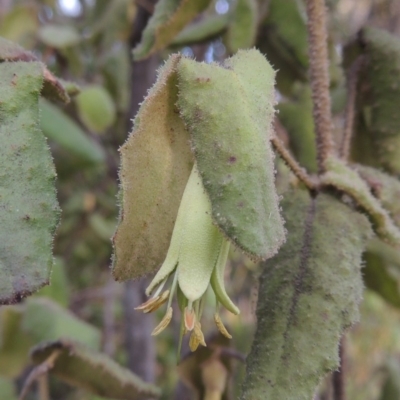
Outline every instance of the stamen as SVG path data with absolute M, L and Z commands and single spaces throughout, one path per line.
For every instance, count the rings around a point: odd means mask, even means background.
M 184 317 L 185 327 L 187 331 L 192 331 L 195 325 L 196 317 L 195 313 L 192 307 L 192 302 L 189 302 L 188 306 L 184 308 Z
M 150 335 L 155 336 L 162 332 L 169 324 L 172 318 L 173 311 L 172 307 L 169 307 L 166 314 L 165 315 L 161 321 L 153 331 Z
M 196 321 L 193 332 L 191 334 L 189 341 L 189 346 L 192 352 L 196 351 L 199 345 L 205 346 L 206 348 L 206 344 L 204 339 L 204 335 L 201 329 L 201 325 L 200 322 Z
M 166 289 L 162 294 L 157 296 L 158 297 L 153 297 L 148 300 L 144 303 L 135 308 L 135 310 L 139 310 L 144 312 L 145 313 L 153 312 L 154 311 L 161 307 L 167 300 L 169 296 L 170 291 Z
M 216 324 L 217 328 L 222 335 L 229 339 L 232 339 L 232 337 L 227 330 L 222 321 L 217 311 L 214 315 L 214 320 Z

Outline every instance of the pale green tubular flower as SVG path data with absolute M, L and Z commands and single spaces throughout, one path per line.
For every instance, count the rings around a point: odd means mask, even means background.
M 183 194 L 168 251 L 165 261 L 146 290 L 147 295 L 153 294 L 152 298 L 137 308 L 145 312 L 150 312 L 159 308 L 163 303 L 167 302 L 167 312 L 160 324 L 153 330 L 153 335 L 160 333 L 169 323 L 172 317 L 172 300 L 174 295 L 178 293 L 179 304 L 184 314 L 183 323 L 184 331 L 191 331 L 190 347 L 193 352 L 200 344 L 205 345 L 200 323 L 205 293 L 210 286 L 215 293 L 217 310 L 214 316 L 217 327 L 221 333 L 230 338 L 230 334 L 226 330 L 218 313 L 219 304 L 221 304 L 232 313 L 239 314 L 239 310 L 233 303 L 227 294 L 224 285 L 224 271 L 228 255 L 230 244 L 214 224 L 211 215 L 211 203 L 204 189 L 196 164 L 193 168 Z M 162 292 L 164 286 L 171 274 L 173 276 L 171 288 Z

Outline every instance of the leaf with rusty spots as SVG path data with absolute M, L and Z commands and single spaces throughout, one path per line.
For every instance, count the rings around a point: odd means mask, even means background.
M 113 360 L 105 355 L 89 349 L 83 345 L 66 340 L 61 340 L 50 342 L 44 342 L 33 348 L 31 352 L 31 358 L 35 364 L 40 364 L 46 361 L 51 354 L 59 351 L 59 355 L 55 357 L 54 364 L 49 373 L 53 374 L 71 385 L 84 389 L 91 393 L 104 397 L 108 397 L 117 400 L 134 400 L 155 399 L 161 396 L 161 392 L 157 387 L 149 383 L 144 382 L 137 376 L 127 369 L 122 367 Z
M 54 76 L 47 68 L 44 64 L 40 64 L 42 67 L 42 73 L 44 78 L 41 93 L 44 97 L 60 101 L 66 103 L 70 101 L 69 93 L 74 94 L 80 91 L 77 86 L 69 82 L 63 81 Z M 26 50 L 17 44 L 0 37 L 0 62 L 5 61 L 23 61 L 28 62 L 35 61 L 39 61 L 37 57 L 31 52 Z
M 207 8 L 211 2 L 210 0 L 160 0 L 155 7 L 154 12 L 147 25 L 143 33 L 141 41 L 137 47 L 133 50 L 134 58 L 138 60 L 146 58 L 155 52 L 161 50 L 169 45 L 177 35 L 187 25 L 199 14 Z
M 55 182 L 55 171 L 50 152 L 45 139 L 39 128 L 39 112 L 38 101 L 43 82 L 43 67 L 40 62 L 4 62 L 0 64 L 0 136 L 2 145 L 0 149 L 1 170 L 0 175 L 0 204 L 0 304 L 16 302 L 47 284 L 53 263 L 52 249 L 53 235 L 59 219 L 60 211 L 56 197 Z
M 113 239 L 114 247 L 113 274 L 116 280 L 124 280 L 141 276 L 152 272 L 162 264 L 168 249 L 180 202 L 193 165 L 193 158 L 189 145 L 189 135 L 174 105 L 177 99 L 177 80 L 175 70 L 180 57 L 172 56 L 160 71 L 157 81 L 142 104 L 134 123 L 134 130 L 121 149 L 120 194 L 120 221 Z
M 259 399 L 280 400 L 312 400 L 317 385 L 324 375 L 338 367 L 338 346 L 339 340 L 344 331 L 359 319 L 358 305 L 362 296 L 361 256 L 367 241 L 372 233 L 368 220 L 363 216 L 329 195 L 321 194 L 312 199 L 307 192 L 297 190 L 286 193 L 282 203 L 283 213 L 288 231 L 287 241 L 278 254 L 266 263 L 261 276 L 257 310 L 258 325 L 251 351 L 247 361 L 247 374 L 241 398 L 248 400 Z
M 275 254 L 286 238 L 282 219 L 279 212 L 278 199 L 274 183 L 274 172 L 273 155 L 269 141 L 272 134 L 271 122 L 274 116 L 274 71 L 263 56 L 256 49 L 239 52 L 221 66 L 214 64 L 201 64 L 189 59 L 181 59 L 178 68 L 179 95 L 178 106 L 182 116 L 191 134 L 194 153 L 204 186 L 211 200 L 213 220 L 231 241 L 254 259 L 265 259 Z

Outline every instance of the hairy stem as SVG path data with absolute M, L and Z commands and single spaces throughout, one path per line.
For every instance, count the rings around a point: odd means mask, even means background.
M 306 0 L 306 5 L 308 20 L 308 36 L 309 50 L 310 76 L 313 104 L 313 113 L 316 136 L 318 169 L 320 174 L 325 172 L 325 161 L 333 151 L 331 111 L 331 104 L 329 90 L 330 81 L 328 68 L 329 64 L 327 45 L 326 13 L 324 0 Z
M 309 190 L 315 190 L 317 185 L 313 180 L 307 173 L 305 169 L 298 164 L 297 159 L 296 161 L 285 147 L 283 143 L 276 135 L 271 138 L 271 142 L 273 146 L 290 169 L 296 176 L 296 177 L 306 185 Z
M 364 56 L 359 56 L 355 61 L 351 67 L 347 79 L 347 102 L 345 112 L 345 122 L 343 134 L 340 149 L 340 157 L 345 160 L 349 159 L 350 148 L 353 134 L 354 126 L 354 117 L 356 97 L 359 71 L 364 61 Z

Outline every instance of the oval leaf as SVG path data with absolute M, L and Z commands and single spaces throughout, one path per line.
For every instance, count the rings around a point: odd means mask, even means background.
M 282 205 L 288 231 L 288 239 L 277 256 L 267 262 L 262 273 L 258 298 L 257 315 L 258 324 L 251 352 L 247 361 L 247 372 L 242 399 L 295 400 L 312 400 L 317 385 L 326 373 L 338 367 L 338 343 L 343 331 L 359 319 L 358 305 L 361 299 L 363 286 L 360 270 L 362 253 L 367 239 L 372 233 L 367 219 L 332 197 L 322 194 L 313 199 L 305 192 L 297 190 L 286 194 Z
M 206 9 L 210 3 L 210 0 L 159 0 L 156 5 L 152 16 L 143 32 L 142 39 L 138 46 L 134 49 L 133 53 L 136 60 L 146 58 L 153 53 L 166 47 L 170 44 L 178 33 L 200 13 Z
M 51 268 L 53 264 L 52 249 L 53 236 L 59 217 L 59 208 L 56 197 L 55 184 L 55 170 L 45 138 L 39 130 L 39 114 L 38 101 L 43 82 L 43 64 L 36 62 L 2 62 L 0 66 L 0 136 L 2 145 L 0 151 L 1 168 L 0 181 L 1 190 L 0 229 L 0 304 L 11 303 L 17 301 L 48 283 Z
M 193 149 L 204 186 L 211 200 L 213 220 L 230 240 L 254 259 L 265 259 L 275 254 L 285 238 L 283 223 L 279 213 L 278 200 L 274 184 L 274 172 L 273 155 L 269 142 L 272 131 L 271 123 L 274 115 L 274 71 L 263 56 L 257 50 L 241 51 L 222 66 L 199 63 L 189 59 L 182 59 L 178 65 L 179 95 L 178 106 L 182 116 L 192 136 Z
M 66 340 L 61 340 L 52 342 L 45 342 L 33 348 L 31 352 L 31 357 L 34 363 L 39 364 L 43 362 L 55 351 L 60 351 L 59 357 L 55 360 L 54 365 L 50 372 L 72 385 L 82 388 L 92 393 L 103 397 L 107 397 L 118 400 L 141 400 L 158 398 L 161 393 L 157 387 L 143 381 L 137 376 L 128 370 L 122 367 L 104 354 L 96 352 L 87 348 L 83 345 Z
M 114 249 L 113 274 L 116 280 L 124 280 L 141 276 L 152 272 L 162 264 L 168 249 L 180 202 L 193 165 L 193 158 L 189 145 L 189 135 L 174 105 L 177 98 L 176 66 L 180 56 L 172 56 L 160 71 L 157 82 L 149 92 L 135 119 L 133 132 L 121 149 L 121 165 L 120 175 L 121 185 L 120 194 L 121 208 L 119 225 L 113 239 Z

